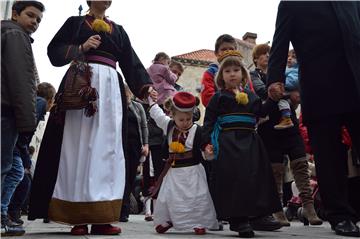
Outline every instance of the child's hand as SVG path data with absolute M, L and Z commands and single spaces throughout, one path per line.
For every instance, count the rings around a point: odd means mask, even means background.
M 141 152 L 142 155 L 147 156 L 148 156 L 149 150 L 149 145 L 148 144 L 144 144 L 142 147 Z
M 214 156 L 213 145 L 209 144 L 205 147 L 204 156 L 205 160 L 213 160 L 214 158 Z
M 268 94 L 269 98 L 270 98 L 275 101 L 279 101 L 282 98 L 285 91 L 284 86 L 284 84 L 280 82 L 274 82 L 276 83 L 272 83 L 268 88 Z

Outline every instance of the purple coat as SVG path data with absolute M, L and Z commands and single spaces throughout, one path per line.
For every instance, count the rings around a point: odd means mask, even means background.
M 171 97 L 176 93 L 176 89 L 174 87 L 177 77 L 174 73 L 171 72 L 168 66 L 158 63 L 153 63 L 147 70 L 153 82 L 153 87 L 157 90 L 158 94 L 158 99 L 157 103 L 159 104 L 163 104 L 165 100 L 169 97 Z

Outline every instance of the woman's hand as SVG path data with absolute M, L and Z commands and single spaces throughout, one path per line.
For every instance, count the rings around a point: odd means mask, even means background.
M 86 52 L 90 50 L 91 49 L 97 49 L 101 43 L 101 39 L 100 35 L 94 35 L 90 37 L 89 37 L 87 41 L 81 45 L 81 50 L 84 52 Z
M 149 153 L 149 145 L 148 144 L 144 144 L 141 150 L 141 155 L 146 156 L 147 157 Z

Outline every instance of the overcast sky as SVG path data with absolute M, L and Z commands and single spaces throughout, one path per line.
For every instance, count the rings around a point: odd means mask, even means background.
M 114 0 L 111 6 L 106 12 L 110 19 L 123 26 L 128 34 L 134 48 L 145 67 L 148 67 L 157 52 L 163 51 L 172 56 L 178 55 L 202 49 L 214 49 L 214 44 L 217 37 L 222 34 L 227 33 L 241 39 L 245 32 L 253 32 L 258 34 L 257 43 L 263 43 L 272 40 L 279 0 Z M 34 40 L 33 49 L 41 81 L 50 82 L 57 88 L 68 66 L 60 67 L 55 67 L 50 64 L 46 52 L 47 46 L 55 34 L 69 16 L 78 15 L 78 8 L 81 3 L 83 7 L 82 15 L 88 8 L 85 0 L 43 0 L 46 10 L 39 28 L 33 35 Z

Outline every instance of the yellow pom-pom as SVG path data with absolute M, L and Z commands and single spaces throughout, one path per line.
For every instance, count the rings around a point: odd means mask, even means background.
M 110 33 L 110 25 L 103 20 L 99 19 L 95 19 L 92 24 L 92 29 L 96 32 L 106 32 Z
M 245 92 L 240 92 L 238 89 L 235 93 L 235 97 L 236 101 L 238 104 L 247 105 L 249 101 L 248 96 Z
M 185 147 L 182 143 L 175 141 L 176 142 L 171 142 L 169 146 L 172 152 L 177 153 L 184 153 L 185 151 Z

